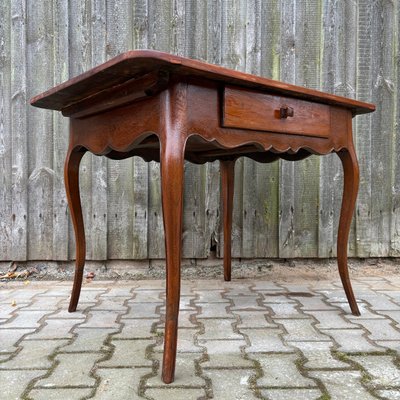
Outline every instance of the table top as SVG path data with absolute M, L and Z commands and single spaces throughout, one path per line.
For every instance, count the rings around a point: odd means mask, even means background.
M 344 107 L 352 110 L 353 115 L 368 113 L 375 110 L 375 105 L 311 89 L 245 73 L 200 61 L 151 50 L 135 50 L 126 52 L 104 63 L 47 91 L 32 98 L 31 104 L 37 107 L 56 110 L 61 110 L 105 90 L 131 80 L 142 77 L 149 73 L 160 71 L 179 77 L 192 77 L 235 85 L 246 88 L 250 88 L 273 94 L 281 95 L 305 99 L 310 101 Z

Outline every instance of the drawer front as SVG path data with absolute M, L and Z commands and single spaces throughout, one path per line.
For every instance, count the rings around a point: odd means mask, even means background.
M 224 91 L 222 125 L 224 127 L 244 129 L 310 136 L 323 137 L 328 137 L 330 132 L 330 108 L 328 105 L 320 104 L 298 99 L 276 95 L 266 94 L 251 90 L 226 86 Z

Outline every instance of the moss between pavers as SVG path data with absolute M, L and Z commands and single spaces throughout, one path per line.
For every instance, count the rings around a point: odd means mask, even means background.
M 364 387 L 371 395 L 375 395 L 375 390 L 393 389 L 389 386 L 385 386 L 373 387 L 370 384 L 373 378 L 361 365 L 354 361 L 349 358 L 349 355 L 354 356 L 393 356 L 393 361 L 396 366 L 400 366 L 400 359 L 396 351 L 388 348 L 385 352 L 359 352 L 351 353 L 347 354 L 336 350 L 331 350 L 332 356 L 340 361 L 348 363 L 354 370 L 358 370 L 361 374 L 360 382 Z
M 318 400 L 331 400 L 331 396 L 328 394 L 324 394 L 317 399 Z

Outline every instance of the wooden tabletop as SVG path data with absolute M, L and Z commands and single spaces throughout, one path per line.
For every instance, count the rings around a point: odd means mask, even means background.
M 37 107 L 56 110 L 61 110 L 73 104 L 111 87 L 155 71 L 161 71 L 178 76 L 190 76 L 237 85 L 237 86 L 251 88 L 270 93 L 306 99 L 315 102 L 340 106 L 351 109 L 354 115 L 368 113 L 375 110 L 375 105 L 306 88 L 237 71 L 200 61 L 151 50 L 136 50 L 126 52 L 104 63 L 47 91 L 32 98 L 31 104 Z

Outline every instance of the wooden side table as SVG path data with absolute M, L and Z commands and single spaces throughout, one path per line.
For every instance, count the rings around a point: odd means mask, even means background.
M 85 257 L 85 236 L 79 190 L 79 164 L 86 151 L 116 159 L 139 156 L 148 161 L 155 160 L 161 163 L 162 201 L 166 249 L 166 307 L 165 336 L 162 377 L 165 383 L 174 381 L 179 304 L 184 163 L 185 159 L 197 163 L 219 160 L 221 164 L 224 228 L 224 279 L 231 280 L 231 240 L 234 164 L 237 157 L 246 156 L 261 162 L 271 162 L 281 158 L 294 161 L 303 159 L 313 154 L 323 155 L 334 152 L 341 158 L 344 172 L 344 187 L 337 246 L 339 272 L 353 315 L 360 315 L 349 279 L 347 263 L 347 245 L 350 226 L 358 190 L 359 176 L 358 165 L 352 137 L 352 117 L 358 114 L 373 112 L 374 105 L 283 83 L 164 53 L 143 50 L 127 52 L 32 99 L 31 105 L 60 111 L 70 119 L 70 132 L 69 147 L 65 163 L 65 184 L 76 240 L 76 267 L 69 312 L 75 311 L 79 300 Z

